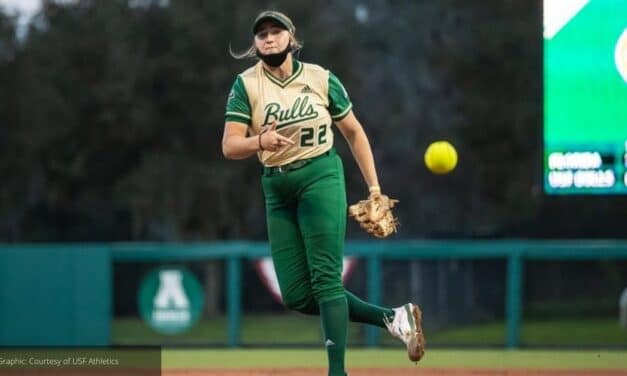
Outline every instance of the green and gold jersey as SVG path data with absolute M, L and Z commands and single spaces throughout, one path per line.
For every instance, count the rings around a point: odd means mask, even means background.
M 293 74 L 284 80 L 280 80 L 264 69 L 261 62 L 238 75 L 229 95 L 226 109 L 225 120 L 247 124 L 251 135 L 257 135 L 276 119 L 278 133 L 294 141 L 295 145 L 289 145 L 275 152 L 263 151 L 258 153 L 259 159 L 264 166 L 279 166 L 301 159 L 310 158 L 321 154 L 332 148 L 333 142 L 332 122 L 343 119 L 350 112 L 352 105 L 343 86 L 335 75 L 319 66 L 300 62 L 293 59 Z

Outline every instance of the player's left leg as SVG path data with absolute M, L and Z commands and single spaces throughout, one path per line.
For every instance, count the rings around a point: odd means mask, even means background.
M 374 325 L 382 328 L 386 328 L 385 321 L 388 320 L 393 319 L 395 312 L 393 308 L 387 308 L 372 304 L 362 300 L 346 289 L 346 294 L 349 306 L 349 317 L 350 321 Z

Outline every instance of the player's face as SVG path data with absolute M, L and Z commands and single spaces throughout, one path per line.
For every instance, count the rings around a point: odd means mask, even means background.
M 290 38 L 289 32 L 283 28 L 279 27 L 276 23 L 269 21 L 263 23 L 255 36 L 255 46 L 264 55 L 282 52 L 288 46 Z

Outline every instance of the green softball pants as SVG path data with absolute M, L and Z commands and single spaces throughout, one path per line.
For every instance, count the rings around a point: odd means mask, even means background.
M 265 174 L 262 178 L 265 198 L 268 232 L 274 264 L 285 305 L 289 308 L 300 311 L 327 301 L 343 297 L 345 293 L 341 279 L 343 250 L 346 222 L 346 197 L 343 168 L 340 157 L 332 150 L 328 155 L 317 158 L 299 169 L 282 173 Z
M 319 304 L 343 297 L 347 298 L 350 320 L 384 327 L 383 320 L 384 315 L 393 316 L 393 310 L 368 304 L 344 289 L 341 278 L 347 210 L 343 164 L 339 157 L 332 148 L 328 155 L 315 159 L 303 167 L 289 172 L 267 174 L 262 175 L 262 183 L 265 199 L 268 233 L 272 256 L 284 304 L 290 309 L 306 314 L 319 315 Z

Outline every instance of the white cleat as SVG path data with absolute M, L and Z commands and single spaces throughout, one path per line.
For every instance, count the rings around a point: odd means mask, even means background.
M 421 324 L 422 314 L 420 309 L 416 304 L 408 303 L 400 307 L 394 308 L 395 316 L 391 322 L 388 318 L 384 318 L 384 322 L 390 333 L 395 337 L 399 339 L 406 344 L 409 359 L 415 362 L 419 361 L 424 355 L 426 341 L 425 340 Z

